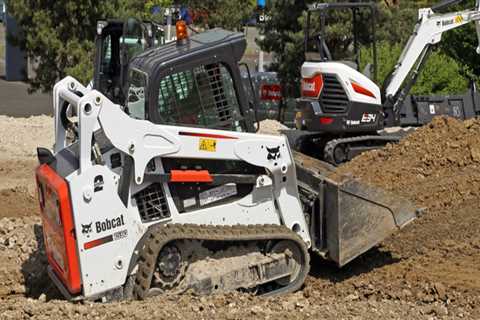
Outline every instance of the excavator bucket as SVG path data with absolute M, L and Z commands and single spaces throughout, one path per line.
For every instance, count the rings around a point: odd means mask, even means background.
M 313 199 L 315 204 L 310 211 L 313 221 L 312 225 L 313 247 L 314 251 L 321 253 L 336 262 L 339 266 L 343 266 L 353 259 L 377 245 L 398 230 L 402 228 L 417 217 L 417 211 L 410 201 L 349 177 L 337 175 L 334 167 L 324 162 L 311 158 L 300 153 L 295 153 L 295 160 L 297 168 L 297 174 L 301 193 Z

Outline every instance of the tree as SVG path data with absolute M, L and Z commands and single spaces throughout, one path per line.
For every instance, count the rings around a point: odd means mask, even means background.
M 468 81 L 460 75 L 462 71 L 462 65 L 439 49 L 436 49 L 427 61 L 423 70 L 411 92 L 413 94 L 421 95 L 436 94 L 444 94 L 461 93 L 468 87 Z M 386 41 L 381 41 L 377 46 L 378 76 L 378 83 L 381 85 L 390 72 L 394 67 L 402 51 L 402 47 L 398 44 L 392 44 Z M 361 71 L 368 62 L 373 63 L 372 51 L 362 47 L 361 53 L 362 57 Z
M 49 91 L 57 80 L 68 74 L 73 76 L 83 83 L 87 83 L 93 77 L 94 42 L 97 20 L 109 18 L 125 18 L 129 16 L 136 16 L 140 18 L 148 18 L 150 6 L 158 4 L 163 5 L 171 1 L 159 0 L 140 1 L 130 0 L 58 0 L 54 1 L 44 0 L 7 0 L 6 4 L 9 12 L 23 29 L 25 36 L 25 42 L 18 44 L 23 47 L 34 66 L 34 75 L 29 82 L 31 91 Z
M 210 28 L 219 27 L 233 31 L 242 29 L 242 24 L 251 17 L 251 16 L 256 4 L 256 0 L 246 0 L 242 1 L 234 0 L 187 0 L 182 2 L 182 4 L 190 9 L 194 13 L 197 18 L 194 23 Z
M 424 69 L 415 85 L 412 89 L 412 94 L 421 94 L 425 95 L 432 94 L 451 94 L 462 93 L 467 89 L 469 82 L 462 74 L 462 65 L 454 59 L 444 53 L 440 50 L 433 52 L 430 58 L 427 62 Z
M 278 72 L 281 83 L 286 95 L 292 96 L 297 94 L 300 81 L 300 68 L 303 61 L 303 49 L 304 31 L 302 15 L 307 8 L 305 0 L 278 0 L 267 2 L 268 14 L 271 19 L 267 21 L 262 26 L 263 40 L 257 41 L 264 51 L 275 53 L 275 60 L 271 66 L 271 69 Z
M 478 42 L 477 35 L 474 24 L 470 24 L 458 29 L 450 31 L 450 32 L 444 35 L 444 39 L 441 47 L 442 51 L 460 63 L 462 66 L 461 74 L 466 77 L 478 81 L 480 80 L 480 55 L 476 53 Z

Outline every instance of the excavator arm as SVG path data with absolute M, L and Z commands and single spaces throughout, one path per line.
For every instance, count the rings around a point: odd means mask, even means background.
M 405 47 L 391 75 L 384 86 L 384 90 L 387 106 L 389 102 L 392 106 L 397 117 L 404 99 L 411 87 L 413 86 L 423 64 L 428 56 L 429 51 L 432 46 L 440 42 L 443 33 L 462 26 L 471 22 L 475 22 L 476 26 L 477 34 L 480 44 L 480 0 L 477 0 L 474 9 L 444 14 L 435 13 L 439 8 L 438 6 L 431 8 L 425 8 L 419 9 L 419 19 L 412 34 Z M 477 48 L 477 53 L 480 53 L 480 45 Z M 405 83 L 408 78 L 409 82 Z

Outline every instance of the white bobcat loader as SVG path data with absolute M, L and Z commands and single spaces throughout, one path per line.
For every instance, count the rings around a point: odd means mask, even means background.
M 132 59 L 129 66 L 127 86 L 122 90 L 129 93 L 123 106 L 115 104 L 97 90 L 87 88 L 71 77 L 64 78 L 54 87 L 55 143 L 53 150 L 38 148 L 39 166 L 36 173 L 46 251 L 51 279 L 68 300 L 109 300 L 147 297 L 168 292 L 179 293 L 189 290 L 202 294 L 235 290 L 243 290 L 261 295 L 291 292 L 301 287 L 309 271 L 310 251 L 343 266 L 416 218 L 416 211 L 409 202 L 349 179 L 336 182 L 327 177 L 333 173 L 332 167 L 322 162 L 291 151 L 286 137 L 255 134 L 253 113 L 247 101 L 238 66 L 245 48 L 245 40 L 242 34 L 216 29 L 187 38 L 185 27 L 180 23 L 176 42 L 145 51 Z

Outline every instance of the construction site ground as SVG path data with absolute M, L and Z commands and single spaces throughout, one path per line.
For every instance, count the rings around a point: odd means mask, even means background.
M 51 117 L 11 118 L 0 115 L 0 319 L 107 319 L 118 318 L 141 319 L 247 319 L 480 319 L 480 121 L 459 122 L 451 119 L 438 118 L 431 124 L 412 133 L 398 145 L 365 154 L 341 168 L 341 172 L 407 197 L 425 210 L 419 219 L 394 236 L 341 269 L 317 257 L 313 257 L 311 272 L 302 290 L 296 293 L 279 297 L 263 298 L 240 293 L 203 297 L 190 295 L 157 297 L 149 300 L 114 303 L 72 303 L 64 300 L 46 275 L 46 262 L 43 250 L 42 229 L 39 217 L 34 184 L 35 148 L 39 146 L 51 147 L 53 140 L 53 121 Z M 278 124 L 267 120 L 262 127 L 273 132 L 278 128 Z

